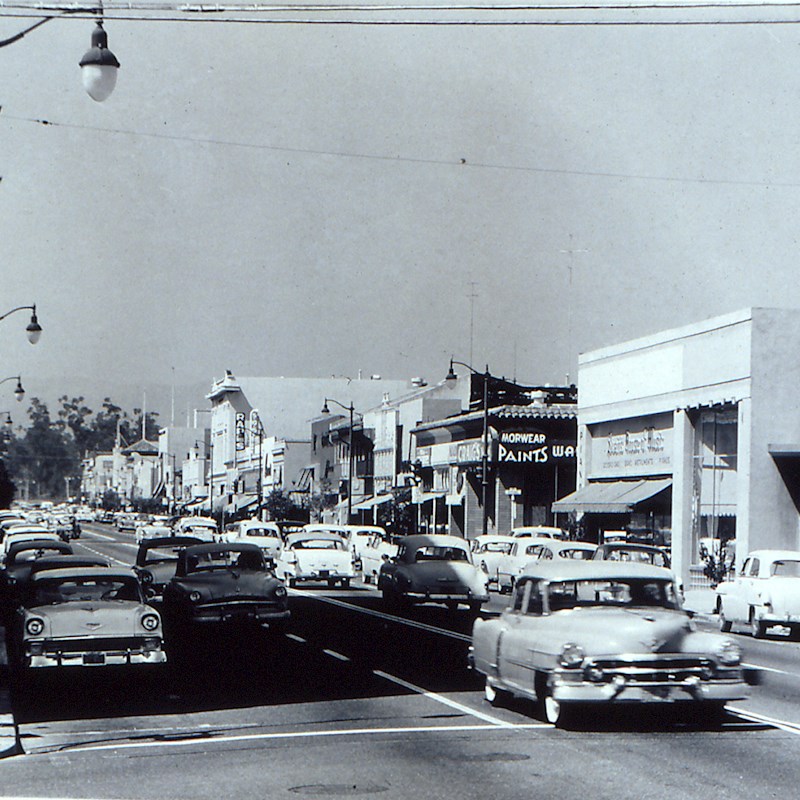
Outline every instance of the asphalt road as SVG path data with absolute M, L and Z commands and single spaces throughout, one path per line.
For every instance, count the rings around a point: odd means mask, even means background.
M 593 798 L 767 798 L 795 796 L 800 747 L 800 644 L 786 641 L 757 641 L 738 635 L 748 662 L 762 667 L 763 682 L 747 701 L 734 704 L 720 731 L 649 713 L 597 717 L 577 731 L 560 731 L 538 719 L 532 704 L 521 702 L 494 709 L 482 700 L 482 679 L 465 667 L 471 620 L 466 610 L 451 615 L 443 608 L 421 607 L 397 616 L 385 614 L 375 589 L 357 585 L 348 590 L 306 588 L 291 592 L 292 621 L 287 635 L 205 635 L 172 650 L 170 664 L 158 670 L 87 670 L 55 679 L 37 681 L 11 698 L 25 754 L 0 760 L 0 796 L 94 798 L 307 798 L 378 795 L 385 798 Z M 132 537 L 104 526 L 86 526 L 80 546 L 130 564 L 135 553 Z

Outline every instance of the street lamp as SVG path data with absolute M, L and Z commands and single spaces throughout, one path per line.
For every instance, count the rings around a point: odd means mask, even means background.
M 331 413 L 327 403 L 331 402 L 334 403 L 349 413 L 349 432 L 348 455 L 348 487 L 347 510 L 347 524 L 351 522 L 354 458 L 354 444 L 353 440 L 354 426 L 354 408 L 352 399 L 348 407 L 334 399 L 326 397 L 321 412 L 324 416 Z
M 102 9 L 101 3 L 100 14 L 91 38 L 91 47 L 84 55 L 79 63 L 82 71 L 82 79 L 85 90 L 96 101 L 101 102 L 108 98 L 114 89 L 120 64 L 108 47 L 107 35 L 103 28 Z M 22 39 L 25 35 L 51 20 L 71 13 L 98 14 L 98 7 L 66 9 L 58 14 L 45 17 L 12 37 L 0 41 L 0 48 L 10 45 Z
M 38 321 L 36 310 L 36 305 L 31 305 L 21 306 L 13 309 L 0 316 L 0 321 L 14 313 L 21 310 L 32 310 L 31 320 L 26 328 L 28 338 L 31 344 L 36 344 L 39 340 L 41 335 L 42 329 Z
M 458 377 L 454 371 L 455 364 L 465 367 L 473 374 L 483 376 L 483 395 L 482 399 L 483 415 L 482 454 L 481 460 L 482 466 L 481 484 L 482 492 L 482 534 L 486 535 L 488 531 L 488 508 L 487 504 L 488 488 L 488 395 L 488 386 L 490 375 L 487 363 L 485 372 L 481 373 L 465 362 L 454 360 L 451 356 L 449 370 L 445 378 L 447 385 L 452 386 L 457 381 Z
M 17 385 L 14 390 L 14 394 L 18 402 L 21 402 L 25 393 L 25 391 L 21 384 L 21 380 L 20 376 L 11 376 L 4 379 L 0 380 L 0 385 L 9 381 L 15 380 L 17 381 Z

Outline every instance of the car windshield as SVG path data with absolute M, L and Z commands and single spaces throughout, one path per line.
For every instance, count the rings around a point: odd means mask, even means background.
M 448 546 L 425 546 L 417 549 L 414 558 L 415 561 L 458 561 L 469 562 L 469 557 L 467 551 L 461 548 Z
M 553 581 L 548 585 L 548 594 L 550 610 L 555 611 L 580 607 L 654 607 L 672 609 L 681 608 L 673 582 L 668 580 L 632 578 L 604 580 Z
M 346 549 L 343 541 L 330 539 L 314 539 L 310 540 L 304 540 L 296 542 L 291 547 L 296 550 L 342 550 Z
M 606 560 L 645 563 L 663 567 L 668 566 L 667 559 L 665 555 L 659 551 L 630 548 L 617 548 L 606 551 Z
M 111 577 L 75 577 L 38 581 L 34 585 L 29 605 L 36 606 L 76 602 L 117 601 L 142 601 L 137 579 L 118 576 Z
M 592 560 L 593 551 L 589 549 L 575 548 L 564 548 L 559 551 L 559 555 L 561 558 L 581 560 Z
M 782 577 L 789 577 L 796 578 L 800 577 L 800 560 L 781 560 L 773 563 L 771 567 L 771 575 Z
M 142 565 L 146 565 L 158 563 L 173 562 L 177 561 L 179 552 L 181 547 L 160 547 L 148 549 L 142 561 Z
M 261 537 L 278 538 L 278 534 L 276 531 L 266 528 L 249 528 L 245 530 L 245 535 L 249 537 Z
M 479 552 L 488 552 L 505 554 L 509 554 L 514 543 L 506 542 L 489 542 L 482 547 Z
M 250 552 L 243 552 L 231 550 L 217 550 L 208 552 L 190 554 L 187 559 L 187 571 L 192 572 L 200 571 L 223 570 L 231 568 L 248 569 L 252 570 L 261 569 L 263 564 L 260 551 Z

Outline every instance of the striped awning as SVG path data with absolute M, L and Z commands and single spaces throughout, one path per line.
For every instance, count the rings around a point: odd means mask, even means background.
M 660 478 L 658 479 L 646 479 L 590 483 L 552 504 L 552 512 L 616 513 L 621 514 L 630 513 L 636 505 L 672 487 L 672 478 Z

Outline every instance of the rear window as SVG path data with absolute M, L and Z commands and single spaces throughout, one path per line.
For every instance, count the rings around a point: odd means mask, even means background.
M 418 561 L 458 561 L 469 562 L 469 556 L 466 550 L 458 547 L 428 546 L 417 549 L 413 560 Z
M 796 578 L 800 577 L 800 561 L 796 560 L 781 560 L 773 563 L 771 567 L 771 574 L 775 576 Z

